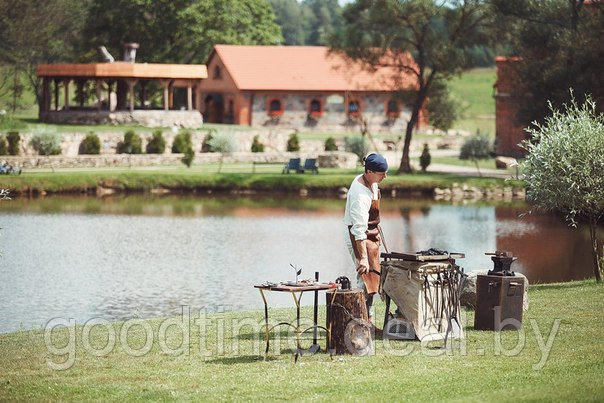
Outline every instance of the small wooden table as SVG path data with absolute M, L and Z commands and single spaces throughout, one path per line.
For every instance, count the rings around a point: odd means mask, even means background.
M 334 288 L 327 284 L 322 284 L 298 286 L 279 284 L 274 285 L 254 285 L 260 292 L 264 304 L 265 320 L 265 333 L 266 343 L 265 356 L 268 352 L 270 343 L 269 339 L 270 331 L 279 326 L 284 325 L 293 327 L 296 333 L 296 337 L 297 349 L 295 355 L 295 362 L 302 353 L 300 344 L 300 339 L 301 335 L 312 329 L 313 331 L 313 343 L 308 350 L 313 353 L 320 351 L 320 347 L 317 342 L 318 333 L 318 329 L 322 329 L 326 331 L 327 335 L 327 340 L 329 340 L 329 331 L 326 327 L 318 325 L 317 321 L 318 315 L 318 292 L 324 290 L 329 290 Z M 268 317 L 268 305 L 263 291 L 286 292 L 291 293 L 296 307 L 296 316 L 295 325 L 290 322 L 280 322 L 269 328 Z M 314 291 L 313 326 L 303 330 L 300 327 L 300 301 L 303 293 L 309 291 Z M 328 343 L 325 348 L 328 349 Z

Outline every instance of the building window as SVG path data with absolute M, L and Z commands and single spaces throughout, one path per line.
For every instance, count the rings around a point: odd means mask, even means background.
M 398 117 L 400 113 L 399 103 L 395 100 L 389 100 L 387 104 L 386 113 L 388 117 Z
M 221 67 L 217 65 L 214 68 L 214 73 L 213 78 L 216 79 L 221 79 L 222 77 Z
M 322 107 L 321 102 L 320 100 L 315 98 L 311 100 L 310 104 L 309 113 L 312 116 L 320 116 L 322 113 Z
M 355 100 L 352 100 L 348 102 L 348 114 L 351 116 L 358 116 L 360 113 L 360 106 L 359 101 Z
M 278 116 L 282 114 L 283 110 L 281 100 L 277 99 L 272 99 L 269 103 L 268 113 L 272 116 Z

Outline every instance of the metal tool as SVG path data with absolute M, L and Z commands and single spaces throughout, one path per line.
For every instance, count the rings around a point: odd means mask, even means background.
M 489 255 L 494 264 L 494 268 L 488 272 L 488 275 L 505 276 L 515 276 L 515 273 L 511 269 L 511 264 L 518 258 L 510 252 L 504 251 L 497 251 L 493 253 L 485 253 L 485 255 Z

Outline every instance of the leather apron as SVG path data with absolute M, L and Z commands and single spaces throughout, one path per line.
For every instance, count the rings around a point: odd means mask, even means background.
M 379 239 L 379 227 L 380 219 L 379 212 L 381 195 L 378 190 L 378 200 L 372 200 L 371 206 L 369 211 L 368 228 L 366 232 L 367 238 L 366 243 L 369 267 L 369 272 L 361 276 L 368 294 L 372 295 L 379 291 L 380 275 L 381 269 L 379 255 L 379 248 L 380 244 Z M 348 226 L 349 234 L 356 259 L 360 260 L 360 253 L 357 247 L 354 237 L 351 233 L 350 230 L 353 226 Z

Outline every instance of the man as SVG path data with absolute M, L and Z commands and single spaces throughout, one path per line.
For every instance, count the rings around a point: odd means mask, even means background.
M 357 272 L 357 281 L 359 288 L 363 288 L 365 292 L 368 314 L 371 320 L 371 311 L 374 294 L 378 291 L 380 275 L 379 246 L 381 242 L 379 226 L 380 219 L 379 214 L 379 208 L 380 194 L 378 185 L 387 175 L 388 165 L 386 159 L 380 154 L 373 153 L 364 158 L 365 172 L 353 180 L 347 194 L 344 222 L 347 227 L 347 244 Z

